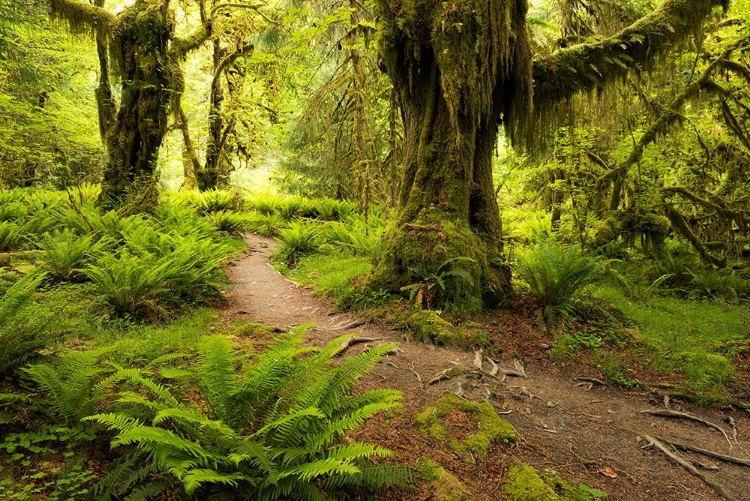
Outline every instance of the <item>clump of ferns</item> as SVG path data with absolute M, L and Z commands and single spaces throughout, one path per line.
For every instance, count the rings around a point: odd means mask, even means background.
M 369 371 L 394 345 L 376 347 L 342 361 L 334 358 L 341 350 L 342 337 L 320 349 L 300 346 L 304 330 L 299 330 L 283 338 L 244 370 L 244 375 L 238 377 L 230 343 L 222 336 L 207 337 L 200 348 L 194 371 L 174 370 L 161 373 L 194 384 L 200 391 L 202 403 L 182 402 L 172 388 L 163 385 L 155 379 L 142 378 L 139 388 L 119 393 L 117 400 L 122 407 L 117 411 L 97 414 L 86 418 L 113 431 L 112 448 L 124 450 L 124 458 L 115 464 L 97 489 L 98 499 L 119 499 L 147 487 L 155 491 L 144 497 L 156 496 L 177 481 L 191 498 L 204 499 L 220 496 L 259 500 L 295 499 L 304 500 L 340 499 L 355 492 L 363 499 L 376 492 L 412 481 L 408 468 L 376 463 L 373 459 L 392 456 L 391 451 L 372 444 L 343 442 L 344 434 L 378 413 L 392 411 L 400 406 L 400 392 L 381 388 L 353 395 L 352 390 L 358 379 Z M 121 482 L 123 471 L 135 467 L 137 460 L 153 469 L 154 475 L 145 475 L 140 482 Z
M 565 247 L 553 240 L 547 240 L 519 255 L 520 275 L 529 286 L 531 294 L 542 309 L 542 314 L 548 325 L 554 325 L 560 316 L 574 316 L 576 309 L 575 300 L 583 297 L 581 293 L 603 272 L 605 264 L 599 260 L 582 254 L 579 246 Z
M 418 280 L 414 283 L 401 287 L 400 291 L 409 293 L 409 299 L 415 307 L 420 310 L 424 308 L 431 310 L 439 301 L 441 293 L 445 292 L 447 286 L 452 280 L 455 286 L 458 281 L 465 286 L 474 287 L 475 283 L 474 277 L 470 271 L 461 267 L 459 263 L 465 263 L 469 266 L 475 264 L 476 260 L 468 256 L 458 256 L 444 261 L 433 271 L 409 268 L 410 274 Z

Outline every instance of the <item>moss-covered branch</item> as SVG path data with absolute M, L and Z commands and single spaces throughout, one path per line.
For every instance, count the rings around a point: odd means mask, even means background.
M 535 60 L 533 65 L 535 107 L 538 113 L 554 109 L 555 105 L 570 98 L 578 92 L 587 92 L 602 88 L 604 84 L 622 77 L 635 68 L 648 68 L 658 56 L 672 48 L 674 44 L 699 31 L 704 21 L 716 6 L 728 8 L 728 0 L 663 0 L 657 9 L 614 36 L 601 41 L 583 44 L 560 50 L 547 57 Z
M 619 207 L 622 181 L 630 168 L 641 160 L 646 147 L 655 141 L 660 134 L 664 134 L 669 127 L 680 121 L 683 117 L 679 111 L 688 100 L 696 96 L 701 90 L 705 90 L 712 82 L 711 77 L 715 70 L 720 67 L 722 63 L 734 48 L 734 46 L 726 51 L 719 57 L 712 61 L 699 78 L 691 83 L 676 96 L 659 117 L 644 133 L 636 143 L 631 153 L 619 166 L 603 175 L 597 181 L 597 192 L 600 192 L 605 184 L 615 181 L 615 186 L 609 208 L 616 211 Z
M 88 34 L 93 35 L 99 29 L 107 29 L 114 24 L 116 18 L 114 14 L 101 7 L 77 0 L 48 0 L 47 4 L 50 16 L 54 19 L 60 20 L 67 23 L 71 32 L 77 34 Z
M 184 37 L 175 37 L 172 41 L 170 48 L 170 55 L 177 58 L 182 59 L 190 52 L 198 48 L 210 38 L 212 34 L 212 23 L 209 21 L 200 26 Z

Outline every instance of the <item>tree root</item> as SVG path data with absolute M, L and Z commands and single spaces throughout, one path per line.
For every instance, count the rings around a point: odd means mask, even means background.
M 662 438 L 656 437 L 662 442 L 670 445 L 680 450 L 700 454 L 710 458 L 750 468 L 750 460 L 726 455 L 697 447 L 679 443 L 668 440 Z
M 646 414 L 663 417 L 669 417 L 686 419 L 701 423 L 707 426 L 715 429 L 721 432 L 729 444 L 730 448 L 733 448 L 731 440 L 725 430 L 718 425 L 688 413 L 669 410 L 665 409 L 666 410 L 645 410 L 640 412 Z
M 370 342 L 378 341 L 383 338 L 370 338 L 356 337 L 356 336 L 345 339 L 339 346 L 339 349 L 333 356 L 337 357 L 342 355 L 347 349 L 354 345 L 359 344 Z
M 675 462 L 687 470 L 687 471 L 701 480 L 719 494 L 729 501 L 744 501 L 737 496 L 716 480 L 699 471 L 691 462 L 686 460 L 680 456 L 674 451 L 664 442 L 657 438 L 649 435 L 642 436 L 649 442 L 644 448 L 655 447 L 666 455 Z
M 597 378 L 580 376 L 573 379 L 577 380 L 582 382 L 575 385 L 581 387 L 586 385 L 586 392 L 592 389 L 594 385 L 606 386 L 607 384 Z

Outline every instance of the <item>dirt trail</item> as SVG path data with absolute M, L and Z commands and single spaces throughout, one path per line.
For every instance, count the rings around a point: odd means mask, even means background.
M 527 356 L 525 368 L 528 378 L 509 377 L 504 381 L 463 381 L 467 399 L 485 400 L 488 389 L 493 395 L 491 401 L 499 411 L 512 411 L 503 417 L 514 425 L 525 440 L 507 452 L 499 448 L 479 465 L 467 464 L 437 444 L 430 444 L 413 425 L 413 414 L 446 392 L 457 390 L 458 381 L 454 379 L 432 385 L 427 384 L 433 377 L 457 363 L 471 366 L 474 353 L 439 348 L 408 340 L 408 334 L 385 325 L 366 324 L 350 328 L 359 321 L 354 315 L 334 313 L 330 301 L 316 297 L 285 278 L 267 263 L 274 241 L 255 235 L 247 235 L 248 253 L 239 258 L 228 271 L 231 284 L 224 313 L 228 319 L 262 323 L 284 329 L 303 323 L 316 323 L 309 333 L 309 342 L 320 345 L 341 334 L 355 333 L 360 336 L 400 342 L 403 352 L 378 365 L 363 383 L 363 387 L 391 387 L 403 391 L 404 413 L 387 424 L 371 423 L 360 431 L 357 438 L 373 441 L 392 449 L 400 460 L 412 463 L 419 457 L 431 457 L 447 467 L 472 489 L 477 500 L 503 499 L 500 485 L 508 453 L 541 469 L 550 468 L 567 479 L 609 492 L 608 500 L 697 501 L 724 499 L 698 479 L 654 449 L 642 449 L 639 435 L 648 434 L 750 460 L 750 415 L 736 411 L 699 409 L 680 402 L 671 404 L 673 410 L 683 410 L 720 425 L 732 435 L 731 427 L 723 421 L 731 416 L 736 424 L 739 442 L 731 446 L 721 433 L 700 423 L 645 415 L 641 411 L 664 409 L 663 403 L 647 392 L 624 391 L 611 385 L 588 388 L 575 379 L 576 374 L 550 363 L 545 355 Z M 713 471 L 701 470 L 722 483 L 742 499 L 750 501 L 750 469 L 683 453 L 686 457 L 720 469 Z M 410 494 L 408 500 L 430 500 L 431 495 L 428 489 Z M 500 367 L 512 369 L 511 357 L 505 356 Z M 349 349 L 353 353 L 368 345 L 359 345 Z

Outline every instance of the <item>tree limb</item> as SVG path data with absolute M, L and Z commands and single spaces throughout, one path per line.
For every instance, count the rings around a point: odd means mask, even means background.
M 54 19 L 62 20 L 68 23 L 71 33 L 80 34 L 92 34 L 99 29 L 107 29 L 116 22 L 116 16 L 104 8 L 84 2 L 76 0 L 47 0 L 49 15 Z
M 616 35 L 600 41 L 583 44 L 560 50 L 545 58 L 535 60 L 533 66 L 534 88 L 534 101 L 543 105 L 536 107 L 537 113 L 554 108 L 555 104 L 568 100 L 578 92 L 586 92 L 602 88 L 604 84 L 623 77 L 631 70 L 650 66 L 656 57 L 672 48 L 676 42 L 683 40 L 699 29 L 705 19 L 716 6 L 728 7 L 728 0 L 663 0 L 659 7 Z

